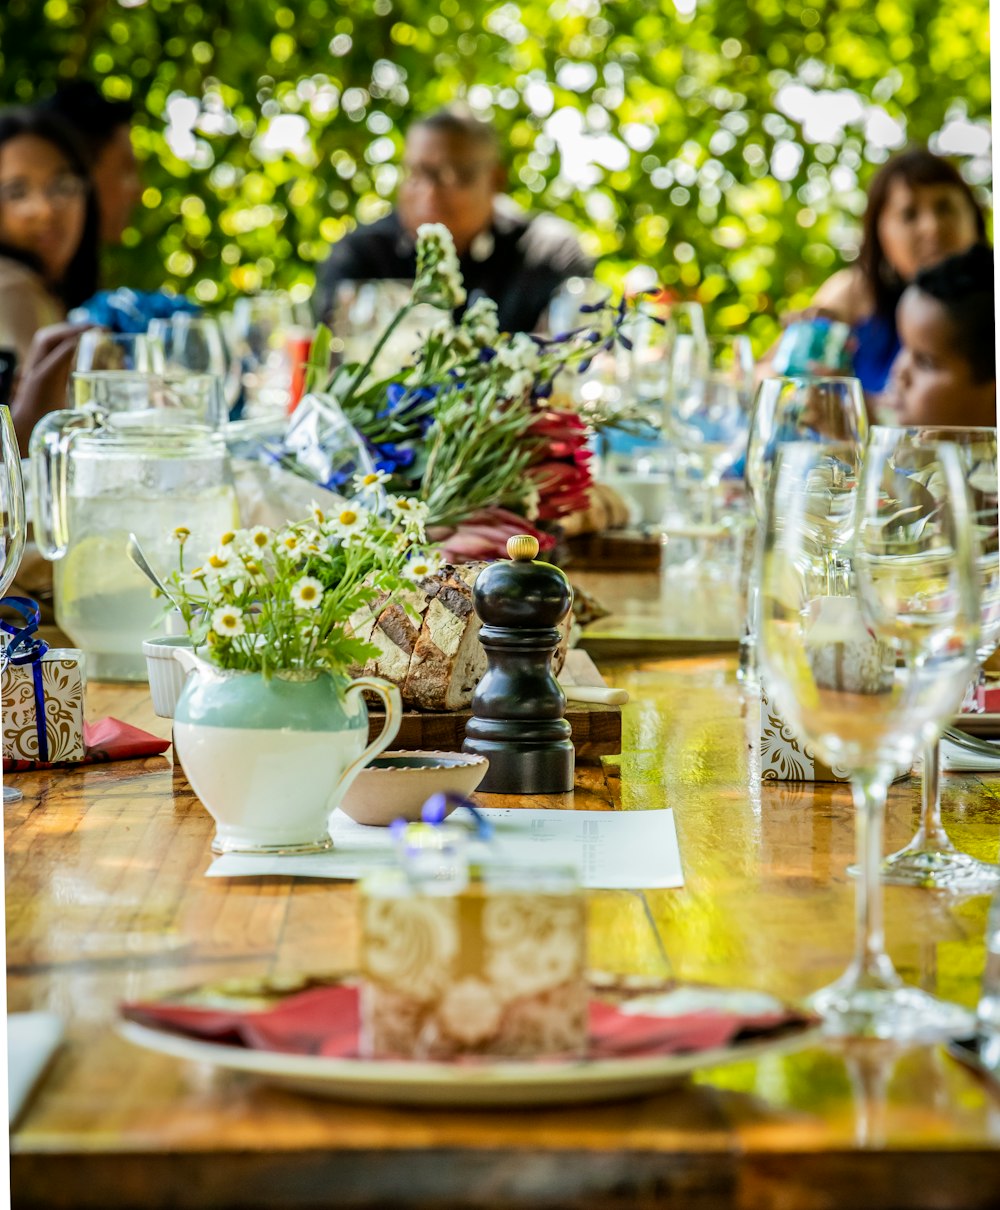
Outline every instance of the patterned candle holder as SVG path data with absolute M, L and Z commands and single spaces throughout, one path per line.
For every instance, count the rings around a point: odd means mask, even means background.
M 471 881 L 456 894 L 435 894 L 400 870 L 381 871 L 364 882 L 361 889 L 361 1053 L 367 1057 L 448 1060 L 472 1056 L 524 1059 L 544 1056 L 576 1057 L 584 1054 L 587 1039 L 586 906 L 575 872 L 555 868 L 527 870 L 485 865 L 471 869 Z

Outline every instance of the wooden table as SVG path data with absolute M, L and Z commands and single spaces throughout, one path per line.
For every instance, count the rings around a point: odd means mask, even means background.
M 996 1207 L 1000 1202 L 1000 1101 L 938 1048 L 810 1044 L 794 1054 L 716 1068 L 646 1099 L 588 1108 L 469 1112 L 367 1108 L 316 1100 L 133 1048 L 114 1033 L 116 1003 L 225 977 L 350 969 L 357 955 L 353 889 L 346 885 L 304 881 L 204 879 L 212 823 L 167 757 L 110 766 L 16 776 L 26 799 L 6 812 L 8 1008 L 55 1010 L 67 1020 L 68 1040 L 10 1140 L 15 1207 L 214 1207 L 533 1207 L 824 1210 L 830 1208 Z M 609 679 L 629 689 L 620 800 L 623 808 L 674 807 L 687 880 L 684 890 L 593 894 L 591 948 L 593 965 L 618 973 L 664 974 L 663 945 L 679 977 L 752 986 L 795 998 L 840 973 L 850 953 L 852 809 L 844 786 L 758 785 L 750 780 L 731 657 L 707 657 L 609 669 Z M 982 970 L 985 897 L 951 903 L 921 889 L 890 888 L 887 893 L 888 946 L 906 979 L 972 1005 Z M 957 843 L 981 857 L 995 860 L 1000 829 L 1000 779 L 956 774 L 945 776 L 945 805 Z M 168 724 L 153 718 L 144 689 L 91 685 L 90 714 L 115 714 L 166 735 Z M 900 845 L 913 829 L 919 788 L 911 781 L 892 790 L 886 843 Z M 598 769 L 581 769 L 577 805 L 610 807 Z

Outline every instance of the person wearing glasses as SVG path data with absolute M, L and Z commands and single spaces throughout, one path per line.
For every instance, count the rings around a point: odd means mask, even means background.
M 23 451 L 36 419 L 65 395 L 68 362 L 80 329 L 66 324 L 67 312 L 94 294 L 98 277 L 98 213 L 83 152 L 71 132 L 56 116 L 27 109 L 0 109 L 0 348 L 15 359 L 12 414 Z
M 107 99 L 91 81 L 77 80 L 64 86 L 38 106 L 42 110 L 54 114 L 74 131 L 87 155 L 100 218 L 99 240 L 104 245 L 119 245 L 142 192 L 142 184 L 131 140 L 132 106 L 128 101 Z
M 423 223 L 443 223 L 453 235 L 469 300 L 480 294 L 495 299 L 502 331 L 534 331 L 554 290 L 570 276 L 590 276 L 594 262 L 582 251 L 574 227 L 553 215 L 528 215 L 502 194 L 505 177 L 495 128 L 459 107 L 448 108 L 417 120 L 407 132 L 396 207 L 388 216 L 370 225 L 360 226 L 339 241 L 317 275 L 316 316 L 329 323 L 338 284 L 344 281 L 413 279 L 415 272 L 414 234 Z
M 33 337 L 43 327 L 64 321 L 68 310 L 91 296 L 96 289 L 98 270 L 97 248 L 98 216 L 83 154 L 69 130 L 54 116 L 25 109 L 0 110 L 0 348 L 13 349 L 21 365 L 26 361 Z

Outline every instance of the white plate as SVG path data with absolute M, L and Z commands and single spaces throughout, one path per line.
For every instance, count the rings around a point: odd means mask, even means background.
M 132 1022 L 120 1022 L 118 1029 L 133 1044 L 182 1059 L 255 1075 L 271 1083 L 315 1095 L 351 1101 L 430 1106 L 536 1106 L 602 1101 L 649 1094 L 697 1069 L 756 1058 L 762 1054 L 797 1049 L 819 1036 L 818 1027 L 805 1028 L 770 1039 L 756 1039 L 719 1049 L 681 1055 L 566 1062 L 509 1062 L 475 1065 L 331 1058 L 256 1050 L 205 1041 Z

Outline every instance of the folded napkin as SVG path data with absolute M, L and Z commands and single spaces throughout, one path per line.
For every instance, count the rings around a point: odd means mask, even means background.
M 256 1049 L 343 1058 L 357 1057 L 359 1025 L 358 988 L 350 985 L 319 986 L 290 995 L 274 1007 L 258 1011 L 230 1011 L 170 1002 L 137 1002 L 121 1005 L 121 1014 L 128 1020 L 210 1041 Z M 702 1009 L 667 1015 L 647 1015 L 631 1011 L 627 1004 L 621 1007 L 594 1000 L 589 1005 L 590 1044 L 587 1056 L 593 1059 L 652 1056 L 716 1049 L 743 1037 L 769 1033 L 783 1027 L 803 1024 L 809 1019 L 778 1006 L 745 1014 L 721 1009 Z M 668 1003 L 671 994 L 654 999 Z M 653 1003 L 653 998 L 644 998 L 644 1003 Z
M 62 1039 L 63 1027 L 61 1019 L 54 1013 L 42 1011 L 7 1014 L 8 1118 L 10 1125 L 14 1125 L 36 1084 L 45 1071 Z
M 42 762 L 22 759 L 4 761 L 4 773 L 56 767 L 73 767 L 80 764 L 101 763 L 158 755 L 170 748 L 170 740 L 160 739 L 147 732 L 116 719 L 108 717 L 92 724 L 84 722 L 83 731 L 85 754 L 81 761 L 65 762 Z

